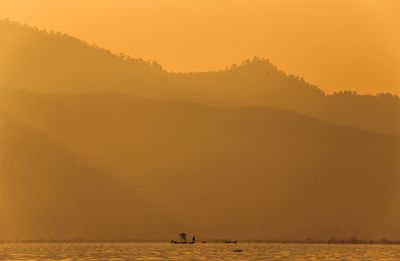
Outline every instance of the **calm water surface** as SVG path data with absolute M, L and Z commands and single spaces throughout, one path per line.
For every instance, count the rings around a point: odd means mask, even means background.
M 86 244 L 64 243 L 56 244 L 0 244 L 0 260 L 333 260 L 400 260 L 400 246 L 396 245 L 334 245 L 282 244 L 210 244 L 178 245 L 154 243 L 129 243 L 125 244 L 109 243 L 90 243 Z M 237 249 L 241 249 L 244 252 L 233 252 Z

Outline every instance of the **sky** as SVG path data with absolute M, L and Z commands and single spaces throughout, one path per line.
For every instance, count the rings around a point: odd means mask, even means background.
M 329 92 L 350 89 L 362 93 L 392 92 L 400 95 L 400 14 L 400 1 L 394 0 L 215 0 L 84 0 L 0 0 L 0 18 L 7 18 L 44 29 L 64 32 L 117 53 L 121 52 L 136 58 L 158 61 L 166 70 L 180 72 L 205 71 L 224 68 L 254 56 L 264 57 L 270 60 L 285 72 L 298 75 Z

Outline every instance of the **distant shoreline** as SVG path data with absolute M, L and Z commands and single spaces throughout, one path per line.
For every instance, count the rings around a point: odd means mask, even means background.
M 355 241 L 347 240 L 337 240 L 333 241 L 329 240 L 238 240 L 237 244 L 311 244 L 316 245 L 320 244 L 327 245 L 400 245 L 400 240 L 359 240 Z M 144 244 L 149 243 L 160 244 L 164 243 L 168 244 L 171 242 L 167 240 L 140 240 L 128 239 L 124 240 L 122 239 L 118 240 L 104 239 L 91 240 L 85 239 L 66 239 L 62 240 L 44 239 L 38 239 L 34 240 L 0 240 L 0 244 L 53 244 L 51 243 L 58 244 L 91 244 L 89 243 L 97 244 L 117 244 L 142 243 Z M 223 240 L 204 240 L 207 242 L 205 243 L 200 242 L 195 244 L 228 244 Z

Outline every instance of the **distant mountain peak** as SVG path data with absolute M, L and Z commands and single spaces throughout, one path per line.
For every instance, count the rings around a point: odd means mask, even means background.
M 230 68 L 230 70 L 241 70 L 246 69 L 251 70 L 270 71 L 278 71 L 277 67 L 267 59 L 266 58 L 254 56 L 253 58 L 244 60 L 244 61 L 239 64 L 233 64 Z

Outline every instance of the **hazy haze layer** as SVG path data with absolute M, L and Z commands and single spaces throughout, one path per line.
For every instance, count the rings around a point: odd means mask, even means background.
M 213 108 L 185 103 L 154 101 L 123 95 L 47 95 L 2 89 L 0 93 L 0 110 L 8 113 L 0 115 L 1 183 L 7 204 L 0 206 L 1 219 L 0 226 L 4 238 L 70 238 L 78 235 L 87 238 L 106 238 L 167 239 L 178 231 L 189 231 L 203 237 L 249 239 L 304 239 L 308 237 L 321 239 L 358 237 L 367 239 L 398 238 L 400 230 L 398 203 L 400 142 L 399 138 L 331 124 L 286 111 L 261 108 Z

